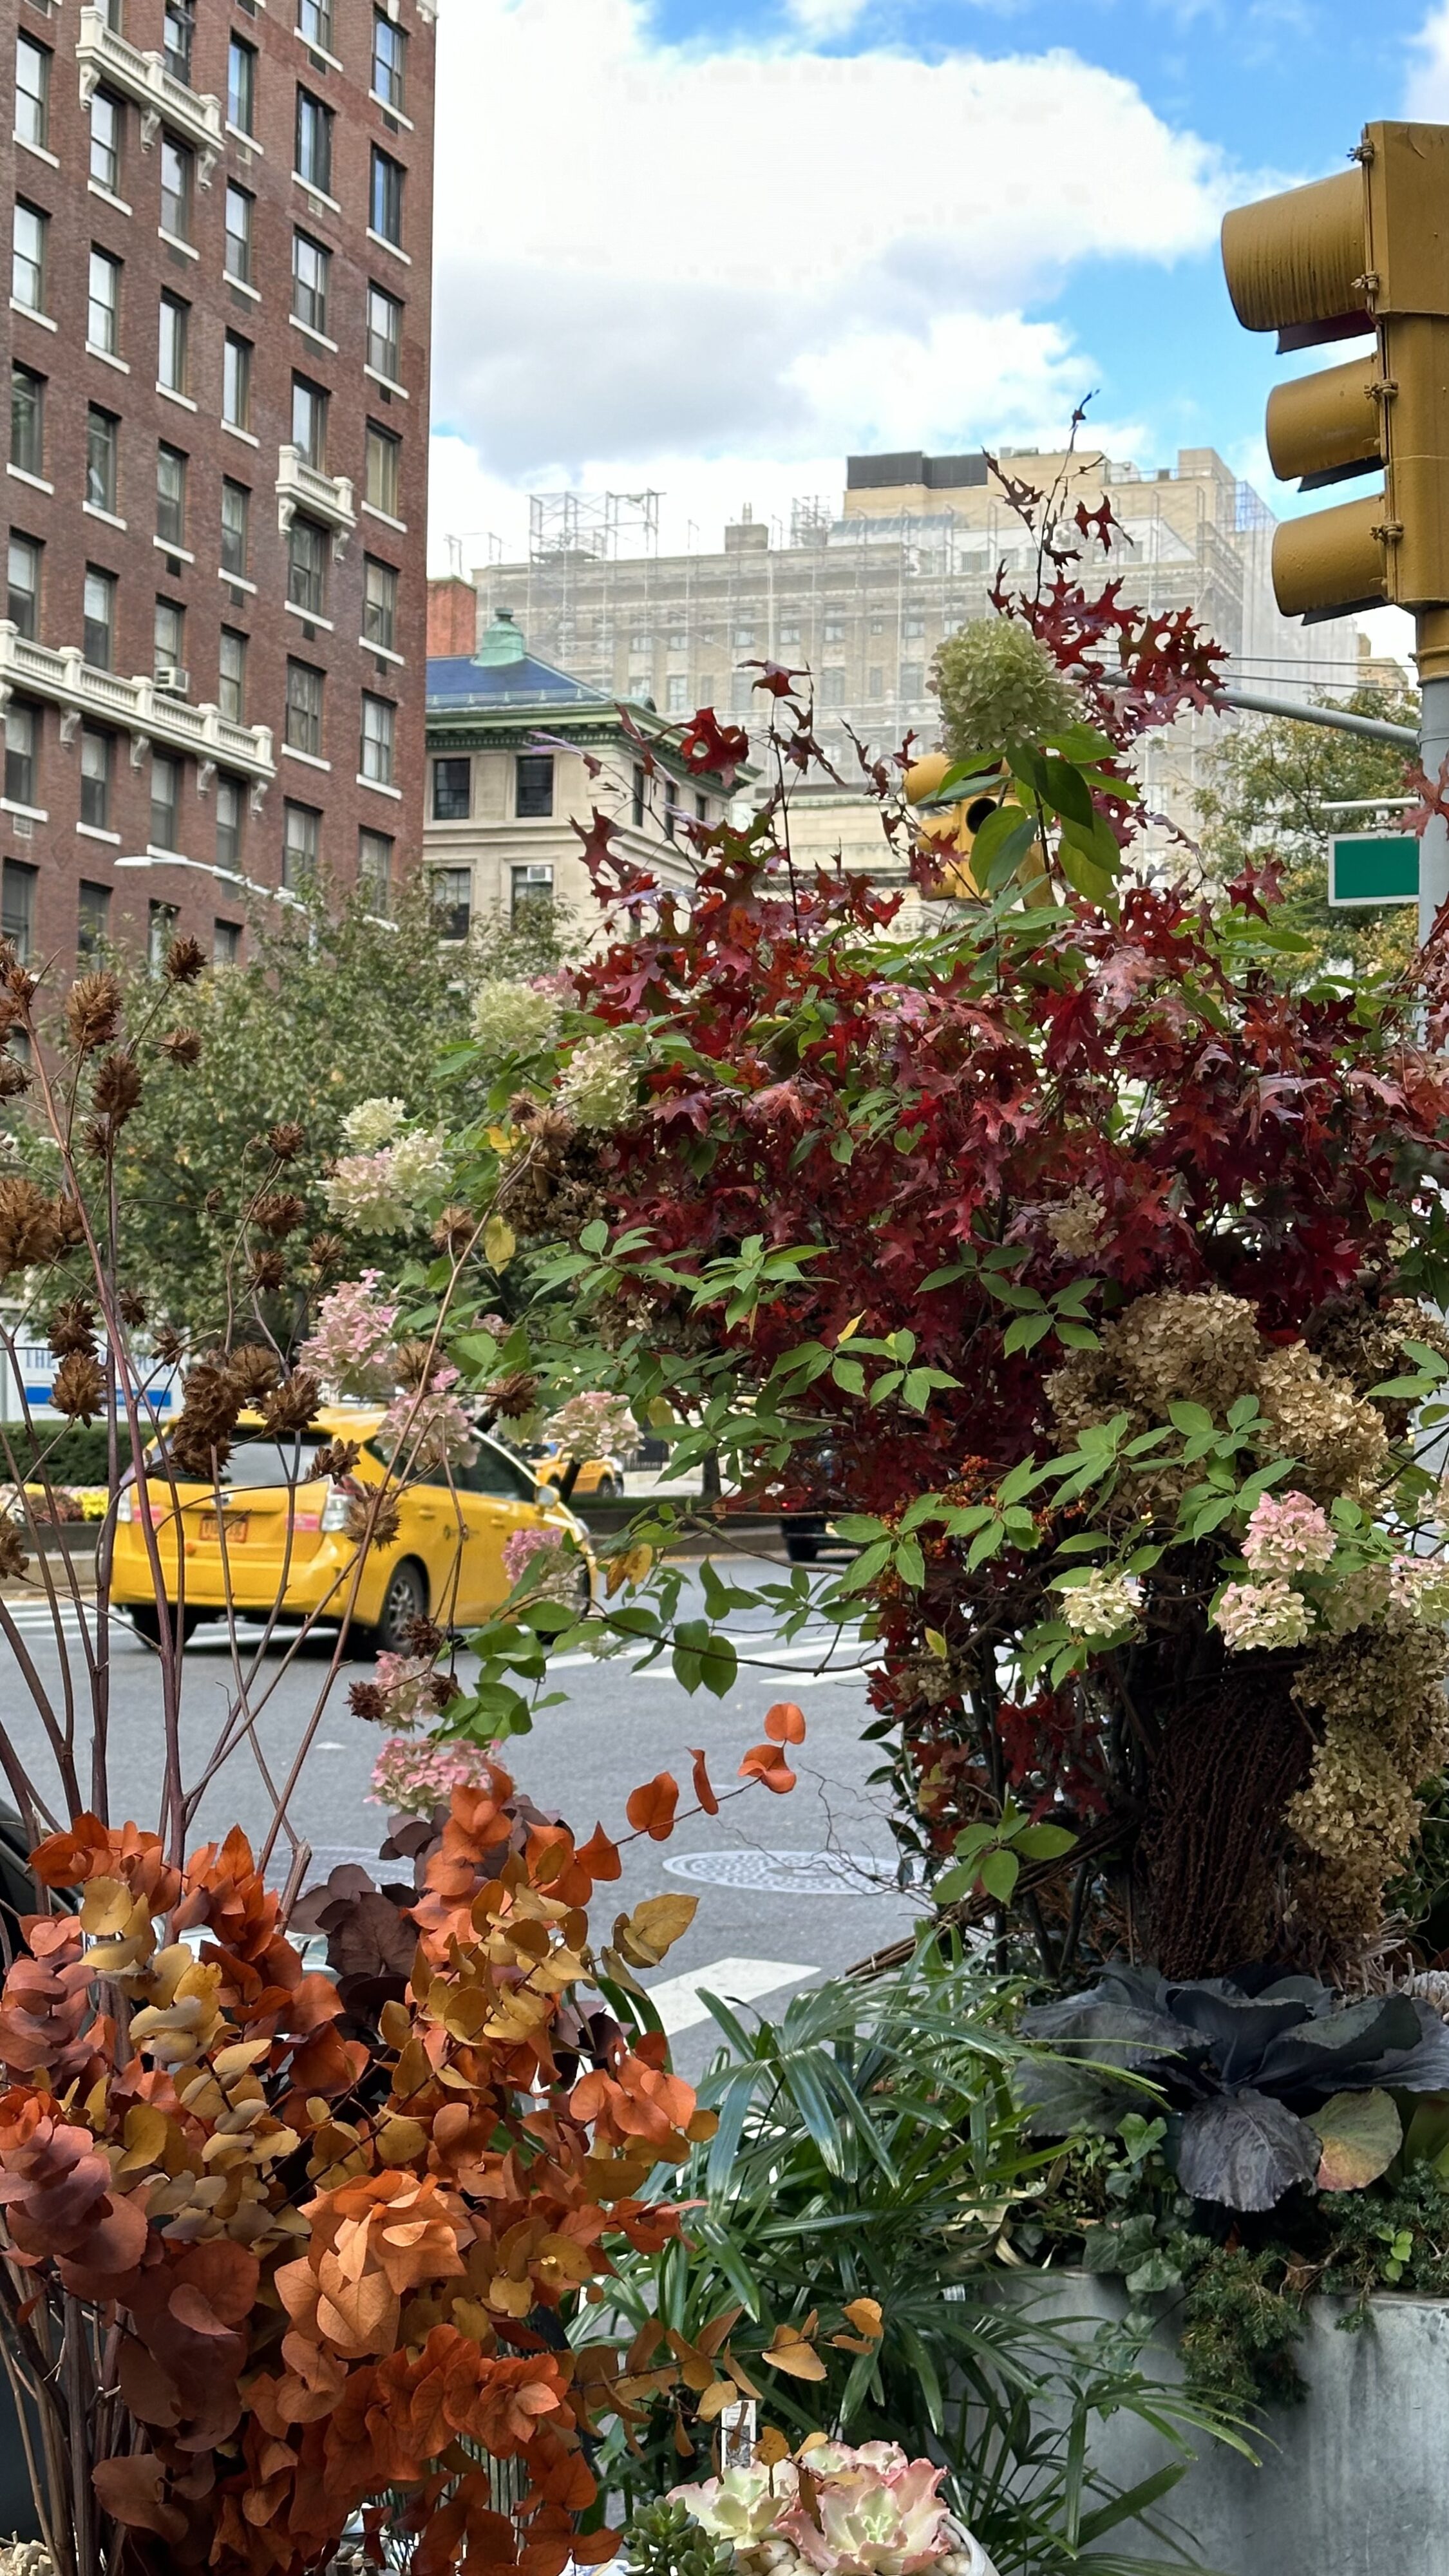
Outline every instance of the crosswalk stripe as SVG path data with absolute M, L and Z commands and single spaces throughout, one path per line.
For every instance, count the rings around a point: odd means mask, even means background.
M 747 2004 L 786 1985 L 797 1984 L 819 1973 L 814 1966 L 752 1958 L 724 1957 L 695 1970 L 661 1981 L 647 1989 L 667 2035 L 674 2036 L 711 2018 L 708 2006 L 701 2000 L 701 1989 L 709 1991 L 726 2004 Z

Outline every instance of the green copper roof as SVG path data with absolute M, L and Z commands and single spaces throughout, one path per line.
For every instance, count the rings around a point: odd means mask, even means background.
M 499 609 L 484 633 L 475 658 L 482 667 L 495 668 L 521 663 L 526 659 L 525 641 L 513 618 L 512 611 L 505 607 Z

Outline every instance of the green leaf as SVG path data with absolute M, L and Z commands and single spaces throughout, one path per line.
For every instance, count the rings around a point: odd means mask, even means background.
M 895 1568 L 900 1579 L 914 1589 L 922 1588 L 925 1581 L 925 1567 L 923 1553 L 915 1539 L 906 1539 L 899 1543 L 895 1552 Z
M 1378 2090 L 1336 2094 L 1308 2119 L 1307 2124 L 1321 2139 L 1323 2150 L 1317 2185 L 1324 2192 L 1360 2191 L 1379 2178 L 1397 2155 L 1404 2138 L 1399 2112 L 1389 2092 Z
M 1074 1848 L 1078 1838 L 1067 1829 L 1046 1823 L 1027 1826 L 1013 1837 L 1013 1848 L 1024 1857 L 1031 1859 L 1049 1859 L 1061 1857 Z
M 1075 1349 L 1096 1349 L 1100 1347 L 1100 1336 L 1092 1327 L 1084 1323 L 1059 1319 L 1056 1328 L 1058 1339 L 1067 1347 Z
M 1014 1893 L 1019 1875 L 1020 1865 L 1014 1852 L 999 1849 L 986 1854 L 980 1864 L 978 1876 L 985 1891 L 1003 1905 L 1009 1903 Z
M 976 833 L 971 854 L 971 866 L 976 882 L 992 892 L 999 885 L 1010 881 L 1037 836 L 1036 819 L 1023 814 L 1019 805 L 1000 805 L 989 814 Z
M 1046 1314 L 1017 1315 L 1008 1327 L 1003 1340 L 1003 1351 L 1006 1356 L 1033 1349 L 1052 1330 L 1052 1318 Z M 1063 1330 L 1063 1337 L 1075 1329 L 1067 1325 Z M 1088 1343 L 1095 1343 L 1096 1337 L 1088 1333 Z
M 1090 791 L 1082 774 L 1071 762 L 1058 757 L 1049 757 L 1037 765 L 1039 776 L 1033 780 L 1044 800 L 1066 821 L 1073 822 L 1086 832 L 1091 832 L 1095 819 L 1095 810 Z

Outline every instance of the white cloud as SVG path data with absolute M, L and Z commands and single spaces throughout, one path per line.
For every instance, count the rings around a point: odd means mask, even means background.
M 793 0 L 796 36 L 722 51 L 654 43 L 644 0 L 446 0 L 440 23 L 435 418 L 440 425 L 435 526 L 496 522 L 509 490 L 561 484 L 661 484 L 687 516 L 756 498 L 763 513 L 788 505 L 788 492 L 838 486 L 841 456 L 853 447 L 1052 443 L 1095 371 L 1060 325 L 1028 316 L 1075 262 L 1119 255 L 1165 262 L 1207 248 L 1233 187 L 1211 147 L 1164 124 L 1132 84 L 1065 51 L 990 59 L 960 50 L 933 64 L 896 49 L 823 56 L 808 41 L 859 17 L 854 0 Z M 1132 429 L 1092 426 L 1119 450 Z
M 1449 118 L 1449 0 L 1439 0 L 1410 46 L 1412 60 L 1406 87 L 1404 115 L 1418 121 L 1438 121 Z
M 827 39 L 849 33 L 865 14 L 868 0 L 788 0 L 789 14 L 802 33 L 813 39 Z

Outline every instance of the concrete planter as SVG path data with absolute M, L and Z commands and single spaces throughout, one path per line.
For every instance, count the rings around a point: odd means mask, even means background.
M 1369 2322 L 1355 2332 L 1339 2330 L 1350 2303 L 1322 2298 L 1309 2301 L 1296 2361 L 1310 2391 L 1307 2401 L 1270 2410 L 1256 2444 L 1262 2464 L 1255 2468 L 1224 2446 L 1211 2445 L 1157 2510 L 1188 2532 L 1213 2576 L 1444 2576 L 1449 2563 L 1445 2468 L 1449 2458 L 1449 2302 L 1386 2293 L 1370 2301 Z M 1121 2321 L 1130 2303 L 1114 2281 L 1070 2272 L 1013 2281 L 1009 2295 L 1030 2304 L 1033 2315 L 1089 2338 L 1101 2323 Z M 1125 2488 L 1165 2463 L 1168 2449 L 1138 2420 L 1120 2415 L 1097 2427 L 1095 2464 Z M 1181 2379 L 1172 2303 L 1162 2299 L 1150 2361 L 1168 2378 Z M 1113 2542 L 1151 2557 L 1152 2543 L 1129 2526 Z

